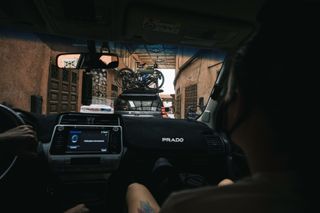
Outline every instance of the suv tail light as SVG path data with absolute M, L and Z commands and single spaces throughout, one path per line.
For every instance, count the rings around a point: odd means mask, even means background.
M 166 111 L 166 108 L 165 107 L 161 107 L 161 113 L 162 117 L 168 117 L 168 115 Z

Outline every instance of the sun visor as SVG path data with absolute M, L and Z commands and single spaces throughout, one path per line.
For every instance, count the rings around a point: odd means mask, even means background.
M 39 34 L 41 33 L 37 34 L 40 39 L 49 46 L 51 50 L 62 52 L 86 52 L 88 51 L 87 42 L 86 40 L 75 39 L 64 37 L 48 35 L 49 34 Z
M 112 11 L 111 4 L 106 3 L 106 1 L 89 1 L 67 0 L 69 1 L 59 0 L 52 1 L 50 0 L 34 1 L 34 5 L 35 4 L 45 21 L 48 26 L 48 32 L 52 34 L 66 36 L 70 37 L 88 39 L 93 40 L 97 39 L 108 38 L 111 34 L 112 29 L 111 29 L 113 17 L 111 11 Z
M 209 48 L 215 47 L 224 48 L 233 47 L 248 37 L 254 30 L 254 25 L 245 22 L 226 19 L 219 17 L 208 17 L 200 15 L 199 16 L 186 12 L 174 10 L 166 8 L 161 8 L 153 6 L 149 8 L 145 6 L 132 5 L 126 12 L 125 27 L 124 33 L 126 38 L 130 40 L 140 40 L 152 43 L 172 43 L 190 46 Z

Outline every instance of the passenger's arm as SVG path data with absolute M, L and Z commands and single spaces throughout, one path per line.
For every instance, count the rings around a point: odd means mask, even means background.
M 161 210 L 158 204 L 150 192 L 146 187 L 141 184 L 135 183 L 128 185 L 127 195 L 126 196 L 128 208 L 128 213 L 157 213 Z
M 221 187 L 233 184 L 234 182 L 232 180 L 228 179 L 224 179 L 218 183 L 218 187 Z
M 65 213 L 87 213 L 91 211 L 84 205 L 86 204 L 79 204 L 75 206 L 74 207 L 69 209 L 64 212 Z

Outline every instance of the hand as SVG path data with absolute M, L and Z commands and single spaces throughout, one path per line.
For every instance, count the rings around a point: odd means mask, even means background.
M 232 180 L 228 179 L 224 179 L 218 183 L 218 187 L 221 187 L 233 184 L 234 182 Z
M 65 211 L 64 213 L 87 213 L 91 211 L 84 205 L 86 204 L 80 204 L 76 205 L 76 206 Z
M 28 125 L 23 125 L 16 127 L 6 131 L 7 132 L 0 133 L 0 145 L 4 151 L 8 152 L 14 152 L 14 154 L 36 154 L 37 142 L 37 136 L 35 131 L 34 131 L 32 126 Z

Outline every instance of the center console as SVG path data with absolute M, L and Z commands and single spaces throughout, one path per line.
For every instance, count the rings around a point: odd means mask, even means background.
M 53 171 L 60 173 L 73 173 L 77 172 L 86 173 L 97 173 L 110 172 L 116 170 L 119 165 L 123 150 L 122 131 L 122 127 L 119 119 L 114 115 L 102 115 L 73 113 L 75 114 L 63 115 L 54 129 L 50 143 L 44 148 L 49 162 L 52 167 Z
M 50 155 L 54 156 L 61 155 L 71 157 L 76 157 L 87 155 L 98 155 L 102 157 L 107 156 L 120 154 L 121 150 L 121 136 L 122 130 L 121 126 L 115 126 L 93 125 L 56 125 L 55 128 L 50 149 Z

